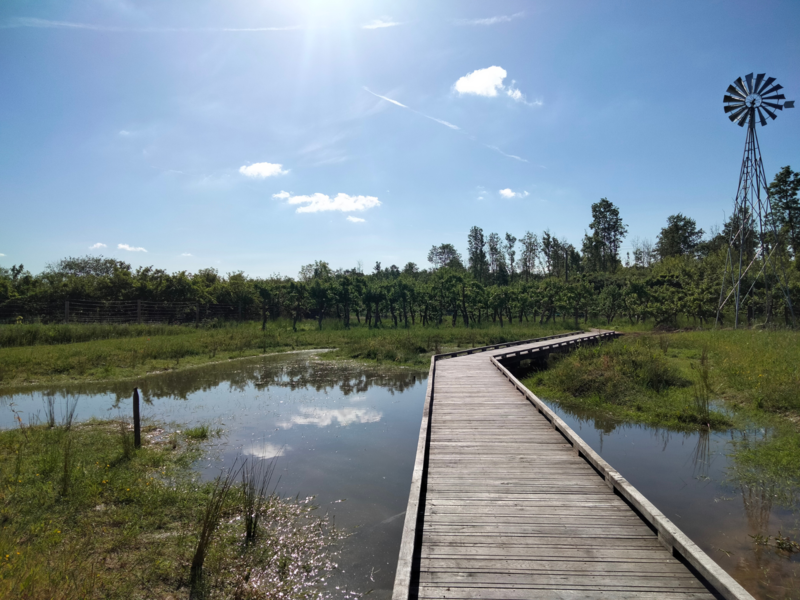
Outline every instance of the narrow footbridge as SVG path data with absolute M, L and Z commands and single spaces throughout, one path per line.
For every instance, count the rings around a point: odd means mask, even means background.
M 433 356 L 392 600 L 453 598 L 466 600 L 579 599 L 753 599 L 749 594 L 592 449 L 552 411 L 510 373 L 504 365 L 616 336 L 615 332 L 572 333 Z

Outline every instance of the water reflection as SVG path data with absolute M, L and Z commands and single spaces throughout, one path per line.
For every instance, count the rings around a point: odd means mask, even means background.
M 144 417 L 163 423 L 168 431 L 204 422 L 225 432 L 199 467 L 210 478 L 241 455 L 277 460 L 278 492 L 288 496 L 315 496 L 320 509 L 334 516 L 336 524 L 354 533 L 343 546 L 339 572 L 329 584 L 369 593 L 369 598 L 390 599 L 415 455 L 427 374 L 406 369 L 369 367 L 353 363 L 325 361 L 314 353 L 297 353 L 233 361 L 177 372 L 170 372 L 116 384 L 98 383 L 0 392 L 0 427 L 15 427 L 17 415 L 24 421 L 46 420 L 51 406 L 59 419 L 59 406 L 77 406 L 75 418 L 130 416 L 132 387 L 140 388 Z
M 775 537 L 780 532 L 796 541 L 800 536 L 796 490 L 777 485 L 742 471 L 732 458 L 732 450 L 765 441 L 771 432 L 763 429 L 731 432 L 702 431 L 680 432 L 618 422 L 586 410 L 578 411 L 560 406 L 556 401 L 547 403 L 596 451 L 636 487 L 696 543 L 757 598 L 800 599 L 800 553 L 790 553 L 776 548 Z
M 273 387 L 282 387 L 293 391 L 311 389 L 318 392 L 325 392 L 337 389 L 345 396 L 364 394 L 376 385 L 393 393 L 401 393 L 418 384 L 427 374 L 403 368 L 381 368 L 342 361 L 330 361 L 319 359 L 317 353 L 299 352 L 257 358 L 222 362 L 196 368 L 158 373 L 134 380 L 119 382 L 101 382 L 66 384 L 16 388 L 3 388 L 0 392 L 0 405 L 9 398 L 30 395 L 50 397 L 63 397 L 81 395 L 113 394 L 119 402 L 129 400 L 133 386 L 139 387 L 142 398 L 146 403 L 161 398 L 186 400 L 194 393 L 215 389 L 224 383 L 230 391 L 245 391 L 251 386 L 260 391 Z
M 285 429 L 289 429 L 294 425 L 315 425 L 318 427 L 326 427 L 330 425 L 335 421 L 341 426 L 345 426 L 355 423 L 372 423 L 380 421 L 382 414 L 372 409 L 356 408 L 330 409 L 301 408 L 299 414 L 293 416 L 287 421 L 278 422 L 279 426 Z

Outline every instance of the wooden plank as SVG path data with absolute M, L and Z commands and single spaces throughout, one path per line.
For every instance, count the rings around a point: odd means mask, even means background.
M 547 409 L 531 399 L 532 395 L 497 362 L 497 357 L 525 357 L 615 334 L 609 333 L 569 334 L 517 344 L 505 344 L 443 360 L 433 357 L 417 459 L 425 465 L 425 487 L 411 493 L 399 565 L 408 576 L 398 574 L 392 600 L 419 598 L 507 599 L 526 598 L 712 598 L 702 583 L 672 555 L 655 533 L 609 486 L 620 482 L 597 475 L 597 456 L 585 453 L 583 442 Z M 726 598 L 749 598 L 728 585 Z M 413 535 L 412 551 L 409 555 L 407 537 Z M 415 530 L 418 515 L 422 522 L 422 531 Z M 413 511 L 414 528 L 408 523 Z

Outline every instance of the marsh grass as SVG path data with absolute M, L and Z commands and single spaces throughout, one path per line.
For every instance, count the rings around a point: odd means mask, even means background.
M 183 431 L 184 435 L 188 438 L 194 440 L 207 440 L 211 433 L 211 427 L 207 424 L 201 424 L 194 427 L 188 428 Z
M 242 468 L 242 482 L 243 512 L 245 527 L 245 543 L 252 543 L 256 540 L 259 522 L 265 505 L 269 499 L 269 487 L 277 462 L 277 457 L 273 457 L 270 461 L 253 457 L 246 460 Z
M 200 520 L 200 526 L 190 568 L 189 587 L 189 600 L 201 600 L 206 597 L 210 587 L 204 575 L 204 565 L 212 541 L 212 537 L 218 526 L 229 494 L 241 470 L 241 466 L 237 466 L 238 458 L 229 470 L 220 474 L 215 480 L 211 493 L 207 501 Z
M 270 323 L 265 331 L 261 331 L 260 324 L 250 323 L 215 329 L 195 329 L 178 326 L 156 330 L 150 335 L 133 335 L 125 337 L 103 337 L 74 343 L 29 345 L 14 344 L 0 347 L 0 386 L 66 382 L 80 380 L 111 380 L 143 376 L 149 373 L 168 371 L 224 360 L 297 349 L 336 348 L 327 358 L 350 358 L 426 368 L 432 353 L 543 336 L 571 330 L 570 323 L 559 323 L 544 327 L 532 322 L 503 327 L 487 324 L 475 328 L 451 327 L 370 328 L 354 323 L 350 330 L 345 330 L 339 321 L 325 321 L 320 331 L 313 322 L 299 323 L 297 332 L 292 331 L 291 322 L 278 321 Z M 99 326 L 86 326 L 96 331 Z M 62 326 L 31 326 L 45 328 Z M 77 341 L 84 336 L 75 335 Z
M 128 424 L 115 421 L 94 421 L 74 424 L 70 431 L 44 424 L 0 431 L 0 597 L 27 600 L 72 599 L 172 598 L 188 597 L 197 551 L 203 541 L 202 590 L 208 596 L 228 598 L 329 598 L 322 582 L 335 567 L 330 549 L 343 535 L 315 513 L 310 500 L 285 500 L 270 494 L 261 506 L 254 543 L 245 544 L 242 525 L 245 506 L 233 474 L 228 480 L 226 494 L 220 494 L 222 484 L 202 481 L 192 467 L 204 451 L 203 443 L 178 438 L 176 448 L 156 425 L 143 426 L 143 448 L 127 454 L 119 434 Z
M 710 369 L 707 356 L 701 370 L 701 384 L 693 384 L 691 362 L 672 359 L 669 353 L 670 342 L 663 342 L 664 333 L 653 336 L 626 337 L 594 346 L 585 346 L 571 353 L 551 356 L 548 369 L 533 374 L 524 382 L 536 393 L 559 401 L 568 406 L 598 410 L 621 421 L 638 422 L 681 430 L 699 427 L 728 428 L 732 422 L 724 414 L 711 408 L 711 399 L 707 395 Z

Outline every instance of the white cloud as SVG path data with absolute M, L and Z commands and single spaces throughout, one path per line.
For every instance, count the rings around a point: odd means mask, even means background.
M 126 130 L 120 130 L 118 134 L 121 136 L 127 136 L 131 135 L 131 132 Z
M 266 443 L 250 446 L 243 449 L 243 453 L 249 455 L 264 459 L 269 459 L 285 455 L 285 452 L 291 449 L 289 446 L 278 446 L 274 444 L 265 442 Z
M 295 425 L 315 425 L 319 427 L 323 427 L 330 426 L 335 420 L 342 426 L 346 426 L 353 423 L 371 423 L 380 421 L 383 414 L 372 409 L 366 409 L 349 407 L 341 409 L 330 409 L 300 408 L 301 414 L 292 416 L 289 421 L 279 422 L 278 425 L 284 429 L 288 429 Z
M 524 16 L 524 12 L 519 12 L 512 15 L 499 15 L 487 18 L 471 19 L 460 19 L 455 22 L 459 25 L 470 25 L 489 26 L 501 23 L 510 22 L 513 20 Z
M 362 211 L 382 205 L 377 197 L 369 196 L 352 196 L 342 193 L 337 194 L 334 198 L 321 193 L 316 193 L 311 195 L 295 196 L 290 195 L 285 192 L 279 194 L 275 194 L 273 197 L 287 200 L 288 204 L 297 205 L 302 205 L 295 211 L 299 213 L 312 213 L 328 211 L 334 211 L 349 212 Z
M 281 191 L 281 192 L 274 194 L 273 193 L 273 198 L 278 199 L 288 199 L 291 195 L 291 194 L 285 191 Z
M 6 255 L 2 253 L 0 253 L 0 257 L 5 257 Z
M 529 104 L 520 90 L 514 87 L 514 80 L 509 86 L 505 86 L 503 82 L 507 76 L 507 71 L 499 66 L 492 66 L 487 68 L 476 70 L 458 79 L 454 85 L 454 89 L 461 95 L 477 95 L 487 97 L 496 97 L 499 93 L 503 92 L 517 102 L 539 106 L 543 103 L 539 100 Z
M 364 29 L 376 29 L 392 27 L 397 26 L 403 24 L 395 21 L 388 17 L 380 17 L 382 18 L 375 19 L 361 26 Z
M 95 249 L 106 248 L 107 246 L 106 244 L 98 242 L 88 248 L 91 249 Z
M 460 94 L 470 94 L 490 97 L 494 97 L 498 95 L 498 91 L 504 89 L 503 82 L 507 75 L 506 70 L 498 66 L 492 66 L 487 68 L 476 70 L 458 79 L 455 85 L 455 90 Z
M 147 252 L 147 250 L 142 247 L 134 247 L 127 244 L 118 244 L 118 249 L 120 249 L 133 252 Z
M 252 178 L 261 178 L 261 179 L 272 176 L 288 174 L 289 170 L 284 170 L 281 164 L 262 162 L 240 167 L 239 173 Z
M 194 256 L 190 253 L 182 253 L 181 256 L 186 257 L 191 257 Z
M 354 223 L 361 223 L 365 222 L 365 219 L 352 216 L 347 216 L 347 220 Z
M 499 190 L 500 195 L 507 199 L 514 198 L 523 198 L 529 195 L 527 191 L 515 192 L 508 188 Z

